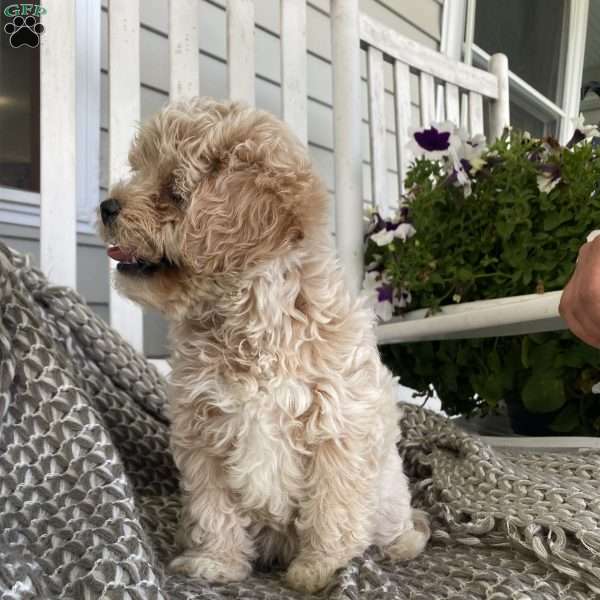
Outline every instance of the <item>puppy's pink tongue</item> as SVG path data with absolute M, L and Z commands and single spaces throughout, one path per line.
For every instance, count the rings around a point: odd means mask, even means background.
M 112 246 L 107 249 L 107 253 L 110 258 L 117 261 L 122 262 L 134 262 L 134 256 L 130 253 L 123 250 L 118 246 Z

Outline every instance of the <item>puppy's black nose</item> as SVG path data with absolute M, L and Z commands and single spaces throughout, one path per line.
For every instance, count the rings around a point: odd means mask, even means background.
M 102 221 L 105 226 L 108 226 L 112 224 L 118 215 L 121 209 L 121 206 L 118 200 L 111 198 L 103 201 L 100 205 L 100 209 Z

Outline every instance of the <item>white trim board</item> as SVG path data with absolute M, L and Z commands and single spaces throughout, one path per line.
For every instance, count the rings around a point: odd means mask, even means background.
M 558 308 L 562 291 L 555 291 L 542 294 L 534 294 L 478 301 L 442 307 L 441 312 L 426 318 L 427 309 L 415 310 L 380 325 L 376 329 L 378 344 L 400 343 L 444 339 L 456 339 L 501 336 L 567 329 L 566 325 L 559 315 Z
M 528 451 L 577 451 L 600 450 L 600 438 L 581 436 L 539 436 L 534 437 L 524 436 L 476 436 L 485 443 L 495 448 L 505 448 L 513 450 L 521 449 Z

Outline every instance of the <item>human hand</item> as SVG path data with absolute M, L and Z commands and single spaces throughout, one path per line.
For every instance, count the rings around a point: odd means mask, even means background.
M 579 249 L 579 256 L 574 273 L 563 291 L 559 306 L 559 312 L 570 330 L 583 341 L 592 346 L 600 349 L 600 231 L 596 231 L 588 236 L 588 241 Z

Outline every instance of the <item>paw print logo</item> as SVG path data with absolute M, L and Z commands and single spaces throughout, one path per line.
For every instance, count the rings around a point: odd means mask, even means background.
M 38 47 L 40 39 L 39 38 L 44 31 L 44 26 L 36 20 L 34 16 L 30 15 L 25 18 L 21 16 L 15 16 L 12 21 L 5 24 L 4 31 L 10 36 L 9 41 L 11 47 L 16 48 L 23 46 L 34 48 Z

